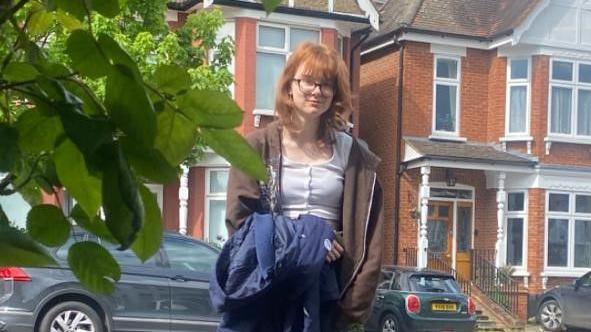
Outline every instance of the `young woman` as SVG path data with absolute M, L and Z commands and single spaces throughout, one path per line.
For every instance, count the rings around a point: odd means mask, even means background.
M 268 168 L 270 178 L 267 184 L 261 185 L 234 168 L 230 171 L 227 200 L 226 221 L 230 234 L 239 228 L 245 219 L 260 207 L 263 196 L 269 196 L 272 203 L 270 209 L 292 219 L 308 214 L 323 218 L 332 225 L 338 235 L 336 240 L 329 246 L 326 261 L 336 271 L 339 289 L 338 300 L 328 305 L 335 309 L 321 310 L 324 320 L 329 319 L 341 328 L 353 323 L 361 323 L 368 318 L 380 273 L 382 254 L 382 192 L 376 178 L 376 170 L 379 159 L 369 151 L 364 143 L 345 133 L 347 119 L 352 109 L 348 70 L 336 51 L 323 45 L 304 43 L 297 48 L 290 57 L 279 81 L 276 102 L 277 120 L 247 137 L 250 144 L 260 153 Z

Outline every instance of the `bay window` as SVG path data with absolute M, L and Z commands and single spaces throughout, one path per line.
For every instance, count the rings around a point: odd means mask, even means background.
M 506 136 L 525 136 L 529 134 L 529 103 L 530 61 L 527 59 L 508 59 L 507 86 L 506 121 Z
M 273 115 L 275 100 L 275 91 L 279 77 L 286 63 L 288 55 L 300 44 L 307 41 L 311 42 L 318 43 L 320 39 L 320 34 L 318 30 L 313 30 L 265 23 L 258 25 L 256 62 L 256 112 L 262 114 Z
M 459 132 L 459 117 L 460 67 L 460 57 L 435 56 L 435 63 L 434 92 L 433 132 L 434 136 L 458 136 Z
M 547 196 L 547 206 L 546 265 L 548 268 L 581 269 L 587 269 L 591 267 L 591 194 L 555 192 L 550 192 Z
M 591 63 L 586 63 L 578 61 L 559 60 L 555 59 L 551 61 L 550 80 L 549 129 L 549 135 L 552 136 L 587 140 L 591 140 Z

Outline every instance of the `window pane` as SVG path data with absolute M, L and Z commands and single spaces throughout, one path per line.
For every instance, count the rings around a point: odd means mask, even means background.
M 591 221 L 585 220 L 575 220 L 575 261 L 574 263 L 575 267 L 591 267 Z
M 527 90 L 526 86 L 514 86 L 510 88 L 510 104 L 509 133 L 524 133 L 526 130 L 526 119 L 527 111 L 526 113 Z
M 227 230 L 225 223 L 226 205 L 226 200 L 210 200 L 209 203 L 208 217 L 209 233 L 208 235 L 209 241 L 217 244 L 222 245 L 228 239 L 228 235 Z
M 298 45 L 302 43 L 307 41 L 315 43 L 319 43 L 319 32 L 311 30 L 295 29 L 293 27 L 290 31 L 290 52 L 296 49 Z
M 587 64 L 580 64 L 579 67 L 579 82 L 587 83 L 591 83 L 591 65 Z
M 571 99 L 572 92 L 572 88 L 552 87 L 551 118 L 551 132 L 554 133 L 571 134 L 571 120 L 572 98 Z
M 553 61 L 552 75 L 552 79 L 559 80 L 561 80 L 572 81 L 573 73 L 572 63 L 559 61 Z
M 5 196 L 0 195 L 0 206 L 6 215 L 9 221 L 15 225 L 22 228 L 26 228 L 26 218 L 29 211 L 31 207 L 23 198 L 18 192 L 14 194 Z M 2 178 L 2 174 L 0 172 L 0 178 Z
M 527 79 L 528 77 L 528 60 L 526 59 L 523 59 L 519 60 L 512 60 L 511 63 L 511 79 Z
M 509 193 L 508 196 L 508 211 L 524 211 L 524 193 Z
M 591 196 L 585 195 L 576 195 L 576 206 L 575 211 L 578 213 L 591 213 Z
M 447 252 L 448 244 L 448 225 L 447 221 L 443 220 L 430 220 L 428 223 L 428 234 L 429 252 L 438 253 L 443 253 Z
M 549 194 L 549 211 L 558 212 L 569 212 L 569 194 Z
M 568 238 L 568 220 L 562 219 L 548 219 L 548 258 L 547 256 L 548 266 L 567 266 Z
M 466 207 L 458 206 L 458 222 L 457 227 L 458 231 L 457 238 L 457 252 L 468 252 L 471 248 L 471 236 L 472 232 L 471 229 L 472 211 L 471 207 Z
M 577 132 L 580 135 L 591 135 L 591 91 L 587 90 L 581 90 L 580 88 L 578 99 Z
M 174 239 L 165 239 L 164 248 L 167 254 L 169 263 L 171 268 L 175 269 L 207 274 L 211 273 L 212 269 L 215 264 L 218 254 L 213 250 L 202 244 L 188 240 Z
M 447 78 L 456 79 L 458 78 L 457 71 L 458 62 L 457 60 L 449 59 L 438 59 L 437 62 L 437 70 L 436 68 L 438 78 Z
M 257 53 L 256 66 L 256 109 L 274 110 L 275 92 L 277 82 L 285 64 L 285 56 L 275 54 Z
M 283 28 L 279 28 L 264 26 L 259 26 L 259 46 L 279 48 L 283 49 L 285 46 L 285 31 Z
M 523 263 L 523 218 L 508 218 L 507 231 L 507 264 L 515 266 L 521 266 Z
M 209 192 L 212 193 L 225 193 L 227 189 L 228 175 L 228 171 L 226 170 L 216 170 L 210 172 L 210 187 Z
M 455 132 L 456 126 L 456 94 L 457 86 L 450 86 L 438 84 L 436 88 L 436 131 L 444 131 Z

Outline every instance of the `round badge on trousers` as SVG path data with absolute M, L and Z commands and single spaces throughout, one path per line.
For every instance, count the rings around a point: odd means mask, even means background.
M 324 242 L 324 247 L 329 251 L 333 250 L 332 249 L 332 243 L 329 239 L 325 239 Z

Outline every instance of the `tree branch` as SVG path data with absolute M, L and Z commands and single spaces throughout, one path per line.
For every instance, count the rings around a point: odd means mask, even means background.
M 5 12 L 0 17 L 0 26 L 4 24 L 10 18 L 20 9 L 30 0 L 20 0 L 16 5 Z

